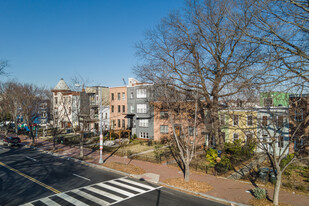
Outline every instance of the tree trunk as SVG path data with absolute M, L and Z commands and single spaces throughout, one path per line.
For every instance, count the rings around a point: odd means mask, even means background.
M 274 190 L 273 199 L 273 203 L 274 205 L 278 205 L 279 201 L 279 195 L 281 183 L 282 172 L 281 171 L 277 171 L 277 178 Z
M 190 178 L 190 169 L 189 165 L 191 164 L 188 163 L 184 163 L 184 171 L 185 169 L 184 174 L 184 178 L 185 182 L 189 182 Z

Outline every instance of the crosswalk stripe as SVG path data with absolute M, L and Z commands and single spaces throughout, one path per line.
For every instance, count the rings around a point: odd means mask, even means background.
M 124 199 L 120 197 L 104 191 L 91 187 L 86 187 L 85 189 L 89 190 L 95 193 L 108 197 L 108 198 L 116 200 L 116 201 Z
M 119 182 L 113 181 L 108 181 L 111 183 L 122 187 L 127 188 L 131 190 L 136 191 L 142 193 L 140 192 L 144 192 L 147 190 L 144 190 L 130 186 Z
M 139 183 L 128 179 L 126 178 L 121 178 L 123 179 L 119 179 L 119 180 L 132 184 L 145 188 L 150 189 L 154 189 L 154 187 L 144 184 Z
M 41 201 L 41 202 L 49 206 L 62 206 L 60 205 L 47 197 L 39 200 Z
M 123 194 L 130 197 L 137 196 L 134 194 L 121 189 L 102 183 L 99 183 L 98 185 L 111 190 L 117 192 L 121 194 Z
M 87 206 L 92 202 L 96 203 L 103 206 L 112 205 L 142 194 L 161 188 L 162 187 L 156 187 L 128 179 L 127 177 L 124 177 L 116 179 L 107 181 L 71 190 L 64 193 L 56 194 L 24 204 L 24 206 L 33 206 L 40 203 L 49 206 L 61 206 L 62 203 L 58 203 L 58 200 L 62 202 L 61 199 L 66 202 L 62 204 L 69 203 L 74 205 L 83 206 Z
M 64 193 L 61 193 L 57 195 L 59 197 L 75 205 L 82 206 L 88 206 L 88 204 L 86 204 L 68 195 Z
M 76 194 L 81 196 L 92 201 L 101 205 L 109 205 L 110 203 L 103 200 L 94 196 L 84 192 L 80 190 L 73 190 L 72 192 L 76 193 Z

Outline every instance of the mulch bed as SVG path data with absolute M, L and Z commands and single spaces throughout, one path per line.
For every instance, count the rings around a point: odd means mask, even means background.
M 131 164 L 127 164 L 116 162 L 107 162 L 103 164 L 103 166 L 120 171 L 125 172 L 131 174 L 144 174 L 145 172 L 145 170 L 141 169 L 141 168 Z
M 165 183 L 176 187 L 183 188 L 183 189 L 192 191 L 201 193 L 205 193 L 213 189 L 214 188 L 210 185 L 206 183 L 197 181 L 192 179 L 188 182 L 185 182 L 183 178 L 173 178 L 171 179 L 167 179 L 163 181 Z
M 273 206 L 274 204 L 270 201 L 267 199 L 259 199 L 261 200 L 255 198 L 251 199 L 248 203 L 249 205 L 256 206 Z M 282 206 L 291 206 L 293 205 L 289 204 L 279 202 L 279 204 L 277 205 Z

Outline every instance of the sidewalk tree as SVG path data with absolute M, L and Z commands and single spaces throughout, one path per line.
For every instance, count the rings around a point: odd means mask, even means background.
M 269 64 L 272 68 L 274 72 L 272 74 L 276 81 L 284 81 L 293 79 L 296 85 L 305 83 L 309 87 L 309 72 L 308 68 L 309 64 L 309 6 L 308 1 L 296 0 L 279 0 L 275 1 L 267 0 L 258 1 L 252 0 L 248 1 L 253 5 L 250 8 L 249 17 L 254 19 L 251 29 L 246 31 L 248 43 L 261 44 L 265 50 L 268 50 L 269 54 Z M 239 25 L 237 21 L 234 21 L 235 25 Z
M 182 170 L 184 175 L 184 180 L 189 182 L 190 174 L 190 164 L 195 154 L 196 149 L 197 145 L 203 143 L 203 138 L 201 132 L 201 128 L 203 124 L 203 118 L 204 112 L 201 112 L 201 108 L 204 108 L 200 101 L 200 97 L 197 91 L 189 91 L 185 93 L 181 91 L 174 87 L 162 84 L 160 85 L 155 85 L 156 89 L 155 93 L 156 95 L 155 100 L 153 104 L 157 111 L 160 111 L 160 118 L 165 119 L 166 127 L 167 131 L 171 139 L 170 144 L 171 150 L 175 159 Z M 161 115 L 162 112 L 165 115 Z M 169 128 L 172 130 L 169 132 Z
M 39 109 L 40 103 L 44 96 L 44 94 L 43 89 L 31 84 L 22 84 L 22 86 L 20 92 L 20 98 L 19 103 L 20 105 L 21 113 L 27 124 L 29 128 L 29 135 L 31 139 L 32 137 L 33 145 L 35 142 L 35 136 L 33 132 L 34 128 L 35 120 L 38 118 L 39 114 Z
M 1 84 L 1 98 L 0 102 L 1 108 L 1 119 L 4 120 L 11 122 L 8 124 L 4 124 L 5 130 L 5 134 L 7 135 L 9 131 L 9 127 L 12 122 L 16 123 L 15 124 L 15 131 L 17 134 L 17 119 L 18 115 L 22 115 L 18 112 L 20 112 L 20 103 L 22 87 L 22 84 L 19 83 L 14 81 L 10 81 Z
M 146 81 L 150 81 L 158 84 L 167 79 L 170 86 L 173 86 L 183 91 L 190 90 L 198 90 L 202 97 L 204 98 L 210 113 L 209 120 L 212 127 L 210 137 L 215 137 L 216 147 L 223 148 L 223 139 L 220 137 L 218 112 L 221 99 L 227 97 L 237 94 L 245 87 L 252 87 L 255 78 L 259 77 L 263 73 L 260 68 L 263 68 L 261 64 L 262 57 L 259 48 L 259 44 L 247 43 L 246 31 L 251 27 L 252 22 L 252 18 L 247 14 L 248 6 L 245 2 L 221 0 L 219 1 L 211 0 L 207 1 L 189 0 L 183 13 L 179 12 L 171 13 L 168 17 L 164 18 L 160 24 L 145 35 L 145 39 L 141 43 L 137 44 L 137 53 L 141 58 L 143 63 L 135 68 L 135 73 Z M 236 26 L 233 22 L 236 19 L 238 23 Z M 261 67 L 254 67 L 257 65 Z

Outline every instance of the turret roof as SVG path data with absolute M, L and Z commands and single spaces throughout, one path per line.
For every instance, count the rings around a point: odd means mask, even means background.
M 53 90 L 68 90 L 69 92 L 70 89 L 63 79 L 62 77 L 59 82 L 57 84 Z

